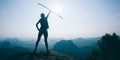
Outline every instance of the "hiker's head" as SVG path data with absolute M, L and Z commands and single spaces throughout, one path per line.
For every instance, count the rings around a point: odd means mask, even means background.
M 41 17 L 44 18 L 45 16 L 45 14 L 43 13 L 41 13 Z

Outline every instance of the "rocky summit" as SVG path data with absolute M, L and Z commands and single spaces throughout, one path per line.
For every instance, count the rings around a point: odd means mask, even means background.
M 78 60 L 70 56 L 56 52 L 51 50 L 50 53 L 51 54 L 47 54 L 45 50 L 42 51 L 37 51 L 36 54 L 32 54 L 34 53 L 30 51 L 26 52 L 19 53 L 11 56 L 7 59 L 5 60 Z

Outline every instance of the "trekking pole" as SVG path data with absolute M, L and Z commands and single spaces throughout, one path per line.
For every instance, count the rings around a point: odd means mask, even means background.
M 40 3 L 37 4 L 40 5 L 47 9 L 53 13 L 55 14 L 62 19 L 64 18 L 57 13 L 52 10 L 44 5 Z

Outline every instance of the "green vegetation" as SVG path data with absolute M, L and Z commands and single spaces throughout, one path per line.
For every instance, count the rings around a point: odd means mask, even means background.
M 118 36 L 118 34 L 117 36 L 114 32 L 112 35 L 108 34 L 106 34 L 103 36 L 102 36 L 101 40 L 98 41 L 98 43 L 99 49 L 95 48 L 94 48 L 90 54 L 88 55 L 87 60 L 120 60 L 120 40 Z

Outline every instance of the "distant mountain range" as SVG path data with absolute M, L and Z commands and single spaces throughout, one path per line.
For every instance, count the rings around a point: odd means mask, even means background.
M 99 39 L 100 41 L 100 37 L 95 37 L 97 38 L 89 38 L 83 39 L 85 38 L 80 38 L 72 39 L 72 40 L 78 47 L 91 46 L 96 47 L 96 44 Z
M 61 40 L 56 43 L 53 48 L 53 50 L 58 51 L 58 52 L 66 54 L 74 57 L 80 59 L 85 60 L 86 57 L 89 52 L 91 52 L 94 47 L 98 47 L 97 42 L 97 41 L 101 39 L 98 37 L 96 38 L 86 38 L 88 39 L 79 38 L 68 40 Z
M 92 47 L 97 47 L 97 41 L 100 40 L 100 37 L 96 37 L 98 38 L 86 38 L 88 39 L 81 38 L 77 38 L 68 40 L 62 39 L 63 40 L 59 39 L 55 38 L 57 39 L 48 39 L 49 47 L 50 50 L 52 50 L 65 54 L 75 57 L 75 58 L 84 59 L 89 52 L 94 48 Z M 14 38 L 10 38 L 6 39 L 0 39 L 0 60 L 2 59 L 2 60 L 7 57 L 14 54 L 26 51 L 30 51 L 34 49 L 35 44 L 36 40 L 30 39 L 32 40 L 25 40 Z M 39 45 L 38 49 L 41 50 L 45 50 L 44 40 L 42 39 L 39 44 Z
M 80 54 L 79 49 L 71 40 L 62 40 L 58 42 L 54 45 L 54 46 L 53 50 L 58 51 L 58 52 L 66 54 L 72 56 L 76 58 L 80 58 Z

